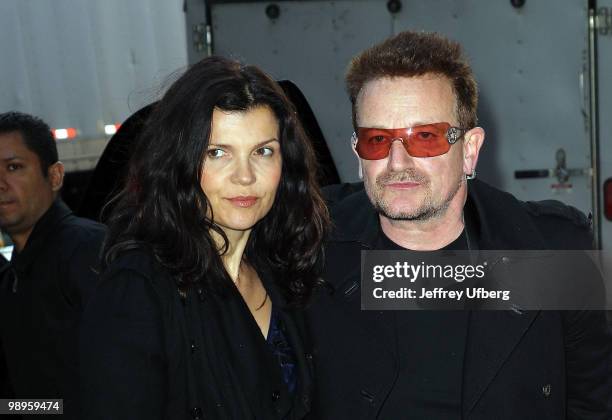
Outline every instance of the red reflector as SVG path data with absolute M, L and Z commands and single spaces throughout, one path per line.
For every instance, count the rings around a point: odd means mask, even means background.
M 604 211 L 606 219 L 612 222 L 612 178 L 610 178 L 605 181 L 603 189 L 604 189 Z

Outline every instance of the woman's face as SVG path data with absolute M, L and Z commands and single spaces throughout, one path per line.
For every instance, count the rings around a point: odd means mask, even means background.
M 214 222 L 225 230 L 245 231 L 250 229 L 269 212 L 273 204 L 280 179 L 282 167 L 282 159 L 279 138 L 279 125 L 275 116 L 268 106 L 260 106 L 244 112 L 238 111 L 229 112 L 215 109 L 213 113 L 211 139 L 205 156 L 201 186 L 209 202 L 213 212 Z

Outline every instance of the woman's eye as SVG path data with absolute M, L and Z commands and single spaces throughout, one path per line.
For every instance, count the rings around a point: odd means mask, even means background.
M 225 151 L 221 149 L 217 148 L 212 148 L 214 149 L 209 149 L 207 152 L 207 157 L 212 158 L 214 159 L 223 157 L 225 155 Z
M 22 166 L 19 164 L 9 164 L 7 167 L 8 170 L 12 172 L 13 171 L 20 169 Z
M 274 149 L 271 147 L 261 147 L 256 150 L 256 154 L 263 156 L 270 156 L 274 154 Z

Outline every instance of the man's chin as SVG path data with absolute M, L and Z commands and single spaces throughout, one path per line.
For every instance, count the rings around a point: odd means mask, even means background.
M 391 206 L 385 203 L 376 203 L 375 207 L 379 214 L 391 220 L 401 220 L 412 221 L 427 220 L 433 217 L 438 213 L 437 209 L 426 207 Z
M 4 231 L 5 233 L 9 234 L 13 232 L 17 232 L 23 229 L 26 221 L 26 219 L 22 217 L 17 217 L 14 215 L 9 216 L 11 217 L 5 215 L 4 217 L 0 216 L 0 229 Z

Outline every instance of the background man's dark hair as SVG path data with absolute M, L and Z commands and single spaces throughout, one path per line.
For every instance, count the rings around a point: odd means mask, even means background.
M 4 134 L 12 132 L 19 132 L 27 148 L 38 156 L 43 175 L 47 177 L 49 166 L 59 161 L 57 149 L 54 137 L 48 125 L 42 119 L 28 114 L 13 111 L 0 114 L 0 134 Z
M 459 44 L 435 33 L 404 31 L 366 50 L 354 57 L 349 66 L 346 77 L 346 86 L 352 105 L 353 126 L 357 129 L 356 112 L 356 102 L 358 94 L 366 83 L 373 80 L 389 77 L 416 77 L 428 74 L 436 74 L 447 77 L 452 84 L 456 99 L 456 114 L 461 128 L 474 128 L 477 123 L 476 111 L 478 99 L 477 85 L 470 67 Z

